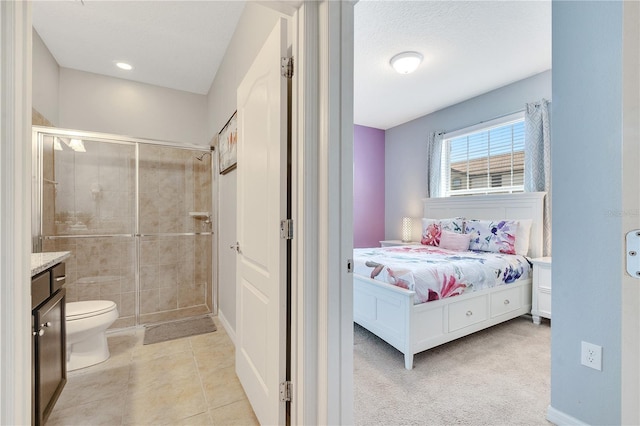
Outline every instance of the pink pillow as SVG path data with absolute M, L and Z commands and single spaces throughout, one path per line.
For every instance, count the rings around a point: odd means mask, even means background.
M 461 234 L 449 231 L 442 230 L 440 240 L 440 248 L 457 251 L 465 251 L 469 250 L 470 235 L 466 234 Z

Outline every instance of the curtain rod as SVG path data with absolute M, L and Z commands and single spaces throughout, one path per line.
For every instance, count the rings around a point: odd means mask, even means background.
M 537 107 L 541 105 L 544 102 L 550 102 L 546 98 L 542 98 L 541 100 L 525 104 L 525 108 L 524 108 L 508 113 L 493 117 L 493 118 L 478 122 L 478 123 L 463 127 L 458 129 L 446 131 L 442 131 L 436 132 L 435 131 L 436 135 L 444 135 L 444 134 L 457 132 L 466 128 L 475 126 L 511 115 L 523 112 L 526 110 L 526 105 L 532 104 Z
M 443 135 L 445 134 L 457 132 L 464 129 L 479 125 L 512 115 L 524 112 L 525 110 L 524 108 L 518 110 L 507 113 L 488 119 L 481 121 L 477 123 L 453 130 L 436 132 L 437 135 Z M 539 101 L 534 104 L 539 105 Z
M 523 108 L 512 112 L 500 115 L 487 120 L 481 121 L 477 124 L 480 124 L 491 121 L 499 119 L 505 117 L 515 114 L 520 113 L 525 111 L 525 108 Z

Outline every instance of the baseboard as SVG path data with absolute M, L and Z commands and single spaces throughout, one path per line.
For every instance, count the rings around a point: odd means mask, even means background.
M 549 405 L 547 409 L 547 414 L 546 419 L 550 422 L 556 425 L 560 426 L 569 425 L 582 426 L 586 426 L 587 424 L 563 412 L 556 409 Z
M 235 330 L 233 330 L 230 324 L 224 315 L 223 311 L 220 309 L 218 309 L 218 318 L 220 321 L 226 332 L 232 341 L 234 345 L 235 347 L 236 345 L 236 337 Z

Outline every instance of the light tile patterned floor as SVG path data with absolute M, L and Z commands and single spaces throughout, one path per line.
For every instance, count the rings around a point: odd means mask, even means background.
M 47 426 L 70 425 L 259 425 L 234 370 L 234 346 L 218 319 L 214 318 L 218 331 L 211 333 L 149 345 L 143 345 L 143 329 L 123 331 L 108 335 L 111 356 L 109 360 L 101 364 L 69 373 L 67 383 L 48 421 Z

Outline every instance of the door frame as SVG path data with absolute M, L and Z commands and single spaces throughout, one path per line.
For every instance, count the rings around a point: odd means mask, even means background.
M 293 154 L 293 212 L 294 228 L 292 304 L 292 377 L 293 385 L 292 424 L 353 424 L 353 305 L 352 276 L 347 271 L 348 260 L 352 255 L 352 234 L 353 106 L 353 1 L 338 2 L 324 0 L 317 2 L 303 2 L 294 21 L 294 49 L 295 67 L 293 87 Z
M 640 229 L 640 220 L 638 216 L 640 209 L 640 173 L 637 166 L 640 159 L 640 82 L 637 78 L 640 74 L 640 30 L 637 23 L 640 19 L 640 4 L 636 2 L 624 2 L 623 9 L 623 114 L 623 154 L 622 217 L 622 227 L 623 235 L 635 229 Z M 640 424 L 640 351 L 640 282 L 623 271 L 622 278 L 621 305 L 622 309 L 621 352 L 621 424 Z M 621 250 L 626 250 L 623 236 Z M 626 265 L 621 265 L 624 271 Z
M 31 306 L 30 283 L 31 223 L 31 149 L 32 95 L 31 91 L 32 45 L 31 3 L 27 2 L 0 2 L 0 93 L 2 93 L 0 107 L 0 209 L 0 320 L 0 345 L 3 349 L 0 355 L 0 424 L 31 424 L 31 397 L 32 387 L 31 352 Z

